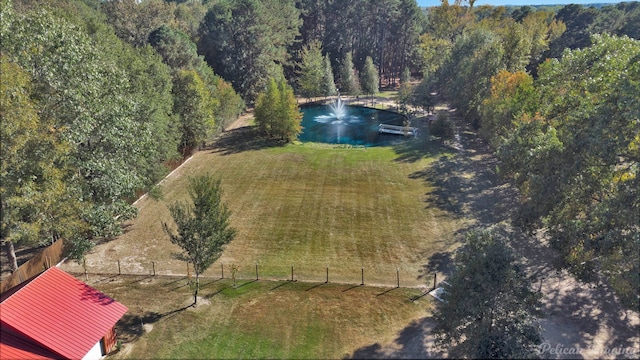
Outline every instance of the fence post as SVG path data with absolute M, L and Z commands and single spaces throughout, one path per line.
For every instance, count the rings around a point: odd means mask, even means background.
M 437 273 L 434 273 L 433 289 L 431 290 L 435 290 L 436 289 L 437 279 Z
M 362 266 L 361 271 L 361 285 L 364 285 L 364 269 Z
M 157 275 L 156 274 L 155 269 L 155 262 L 152 261 L 152 266 L 153 276 Z
M 118 268 L 118 275 L 121 275 L 121 270 L 120 261 L 118 258 L 117 262 Z
M 224 279 L 224 264 L 221 264 L 221 279 Z
M 85 281 L 88 281 L 88 277 L 86 264 L 86 260 L 87 259 L 83 258 L 83 264 L 85 279 Z
M 397 288 L 401 287 L 400 286 L 399 270 L 397 267 L 396 271 L 397 269 L 396 273 L 397 271 Z
M 329 283 L 329 268 L 327 264 L 326 269 L 326 282 L 324 283 Z
M 294 279 L 294 268 L 292 264 L 291 269 L 291 280 L 293 283 Z
M 256 281 L 260 280 L 259 279 L 258 264 L 255 265 L 256 275 Z

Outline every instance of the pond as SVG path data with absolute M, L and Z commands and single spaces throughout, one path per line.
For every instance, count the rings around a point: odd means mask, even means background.
M 389 111 L 357 106 L 351 106 L 345 105 L 339 100 L 330 105 L 317 105 L 301 107 L 303 114 L 302 124 L 303 129 L 298 139 L 303 142 L 317 142 L 335 144 L 342 144 L 366 146 L 386 146 L 405 139 L 403 135 L 379 134 L 379 124 L 385 124 L 402 126 L 406 118 L 404 115 Z

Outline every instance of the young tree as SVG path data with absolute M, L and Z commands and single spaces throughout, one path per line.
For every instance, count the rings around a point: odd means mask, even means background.
M 268 82 L 266 90 L 258 95 L 254 112 L 255 121 L 259 131 L 268 137 L 272 137 L 272 129 L 274 126 L 275 119 L 277 118 L 277 109 L 276 105 L 280 100 L 279 90 L 275 80 L 272 77 Z
M 360 87 L 356 76 L 351 53 L 349 51 L 345 56 L 341 65 L 340 72 L 340 89 L 343 94 L 357 95 L 360 93 Z
M 298 84 L 301 95 L 307 98 L 315 97 L 323 95 L 323 79 L 325 75 L 325 66 L 322 54 L 321 44 L 319 41 L 315 41 L 302 49 L 302 56 L 299 73 Z
M 324 60 L 324 68 L 322 82 L 322 96 L 332 96 L 336 94 L 336 87 L 334 79 L 334 76 L 332 68 L 330 59 L 328 55 L 325 55 Z
M 495 231 L 485 230 L 468 233 L 465 239 L 465 245 L 456 253 L 455 260 L 457 264 L 456 272 L 443 285 L 442 304 L 436 309 L 434 316 L 436 323 L 432 333 L 435 337 L 437 346 L 455 351 L 455 357 L 470 358 L 525 358 L 536 357 L 536 346 L 542 342 L 539 323 L 536 316 L 540 316 L 541 294 L 531 290 L 531 285 L 525 274 L 514 263 L 514 257 L 502 238 Z
M 446 112 L 439 112 L 435 120 L 429 125 L 429 129 L 432 136 L 439 138 L 443 142 L 449 140 L 453 138 L 455 134 L 455 128 L 453 123 Z
M 229 225 L 229 219 L 231 212 L 222 201 L 222 194 L 221 181 L 208 174 L 190 178 L 188 190 L 191 200 L 191 204 L 179 202 L 172 204 L 169 208 L 172 217 L 176 225 L 175 229 L 166 223 L 162 223 L 163 229 L 168 235 L 171 242 L 181 247 L 183 251 L 180 255 L 181 259 L 190 262 L 193 266 L 196 277 L 196 283 L 194 295 L 194 305 L 196 304 L 199 290 L 199 276 L 211 266 L 221 255 L 225 245 L 232 241 L 237 231 Z
M 378 86 L 379 82 L 378 71 L 373 63 L 372 57 L 366 57 L 364 66 L 360 75 L 360 82 L 363 92 L 372 96 L 378 93 Z
M 288 142 L 293 141 L 301 131 L 300 123 L 302 118 L 292 89 L 283 78 L 278 84 L 274 79 L 270 79 L 267 88 L 264 92 L 259 94 L 254 113 L 256 123 L 259 129 L 268 137 L 277 140 Z
M 284 79 L 278 84 L 280 97 L 279 102 L 277 107 L 278 111 L 278 117 L 279 121 L 277 123 L 278 130 L 276 134 L 282 141 L 289 142 L 295 140 L 300 133 L 302 129 L 300 124 L 302 119 L 302 114 L 299 109 L 292 87 L 285 82 Z

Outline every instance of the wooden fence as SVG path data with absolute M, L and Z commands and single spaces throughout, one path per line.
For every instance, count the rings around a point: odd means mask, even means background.
M 36 276 L 52 266 L 54 266 L 62 260 L 64 247 L 63 240 L 59 239 L 51 245 L 46 248 L 39 254 L 20 266 L 17 271 L 16 271 L 3 281 L 0 284 L 0 294 Z

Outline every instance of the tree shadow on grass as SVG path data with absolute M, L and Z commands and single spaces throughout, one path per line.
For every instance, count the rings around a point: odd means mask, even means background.
M 399 332 L 397 337 L 392 344 L 383 344 L 377 343 L 357 349 L 352 355 L 345 358 L 356 359 L 437 359 L 442 358 L 446 355 L 434 348 L 431 338 L 429 334 L 433 326 L 431 318 L 422 318 L 411 322 L 411 323 Z
M 246 126 L 223 132 L 216 140 L 213 144 L 204 149 L 209 150 L 213 153 L 225 155 L 230 155 L 248 151 L 255 151 L 267 148 L 283 146 L 281 142 L 273 141 L 264 138 L 255 126 Z
M 116 330 L 118 334 L 118 338 L 124 343 L 130 343 L 135 341 L 143 335 L 145 332 L 144 324 L 153 324 L 164 318 L 181 312 L 193 306 L 189 305 L 184 307 L 169 311 L 165 313 L 151 312 L 146 312 L 140 315 L 130 314 L 126 314 L 116 323 Z
M 458 134 L 455 146 L 458 150 L 450 156 L 442 156 L 427 168 L 413 173 L 409 178 L 418 179 L 423 179 L 431 185 L 433 190 L 426 194 L 426 203 L 430 206 L 434 206 L 447 212 L 456 217 L 466 217 L 477 221 L 476 226 L 486 226 L 510 219 L 513 212 L 517 207 L 518 192 L 497 174 L 498 163 L 489 146 L 478 137 L 476 133 L 464 124 L 459 122 L 458 127 Z

